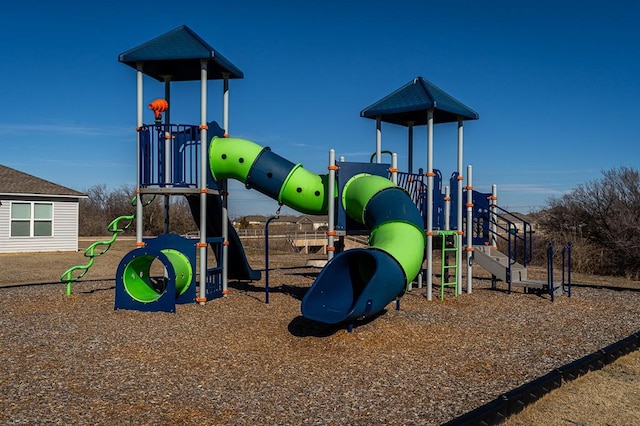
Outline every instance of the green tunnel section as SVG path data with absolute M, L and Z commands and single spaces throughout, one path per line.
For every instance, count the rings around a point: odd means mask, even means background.
M 141 250 L 141 255 L 133 257 L 124 267 L 122 278 L 123 285 L 127 293 L 135 300 L 142 303 L 149 303 L 158 300 L 164 293 L 163 280 L 168 277 L 153 277 L 151 273 L 151 266 L 156 259 L 162 261 L 162 258 L 148 253 L 144 253 L 144 249 L 138 249 Z M 190 261 L 183 253 L 173 249 L 162 249 L 160 251 L 170 263 L 175 273 L 175 279 L 176 295 L 180 295 L 184 293 L 189 286 L 193 277 L 193 273 Z
M 315 174 L 305 169 L 301 165 L 297 165 L 291 172 L 282 186 L 279 196 L 278 201 L 296 210 L 306 214 L 319 215 L 327 214 L 327 194 L 328 176 Z
M 303 168 L 301 164 L 294 164 L 272 152 L 268 147 L 264 148 L 259 145 L 247 140 L 238 138 L 224 138 L 214 137 L 211 142 L 209 153 L 209 163 L 212 174 L 215 179 L 235 179 L 256 190 L 299 212 L 318 215 L 327 213 L 327 192 L 328 176 L 315 174 Z
M 375 228 L 371 233 L 369 239 L 370 248 L 377 248 L 386 252 L 394 258 L 401 266 L 404 272 L 407 286 L 418 274 L 422 265 L 425 245 L 424 242 L 424 231 L 417 228 L 412 224 L 406 222 L 399 221 L 395 222 L 388 222 Z
M 373 196 L 384 189 L 396 187 L 393 182 L 383 177 L 364 173 L 353 176 L 350 180 L 345 183 L 343 192 L 342 201 L 343 207 L 348 215 L 354 220 L 365 225 L 365 213 L 366 207 Z
M 342 201 L 345 210 L 349 216 L 357 222 L 365 224 L 371 231 L 369 238 L 370 248 L 380 249 L 392 256 L 401 266 L 404 272 L 407 285 L 418 274 L 422 265 L 424 249 L 427 241 L 422 226 L 422 218 L 406 193 L 392 182 L 384 177 L 366 174 L 360 174 L 354 176 L 345 184 Z
M 213 137 L 210 145 L 209 156 L 209 166 L 215 180 L 230 179 L 234 179 L 239 181 L 245 183 L 251 167 L 264 148 L 261 146 L 245 139 Z

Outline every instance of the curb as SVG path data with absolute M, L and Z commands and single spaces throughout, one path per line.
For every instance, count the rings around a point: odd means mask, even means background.
M 599 370 L 623 356 L 640 349 L 640 331 L 584 357 L 569 363 L 519 387 L 501 395 L 492 401 L 450 421 L 444 424 L 449 426 L 468 425 L 480 425 L 484 426 L 500 424 L 505 421 L 508 417 L 521 411 L 528 405 L 536 401 L 555 389 L 561 387 L 562 383 L 571 381 L 591 371 Z

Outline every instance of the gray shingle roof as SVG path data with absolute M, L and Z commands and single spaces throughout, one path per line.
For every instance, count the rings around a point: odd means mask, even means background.
M 48 195 L 78 197 L 76 198 L 86 197 L 86 194 L 31 175 L 0 164 L 0 194 L 31 194 Z

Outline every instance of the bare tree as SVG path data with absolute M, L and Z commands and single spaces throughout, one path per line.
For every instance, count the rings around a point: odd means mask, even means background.
M 85 192 L 89 197 L 80 201 L 79 210 L 79 233 L 83 236 L 90 236 L 105 235 L 107 223 L 105 216 L 105 210 L 107 205 L 108 193 L 106 185 L 102 184 L 91 187 Z
M 83 236 L 103 236 L 109 234 L 108 225 L 117 218 L 128 216 L 132 216 L 136 213 L 135 200 L 135 187 L 125 185 L 109 190 L 105 184 L 100 184 L 91 187 L 85 191 L 89 197 L 80 201 L 79 233 Z M 164 232 L 164 198 L 144 195 L 142 201 L 144 206 L 142 219 L 143 229 L 143 234 L 147 236 L 159 235 Z M 172 197 L 170 203 L 170 232 L 182 234 L 198 229 L 191 215 L 190 209 L 184 197 Z M 135 232 L 135 226 L 131 226 L 124 232 L 132 236 Z M 122 220 L 119 224 L 120 229 L 127 224 L 127 220 Z
M 541 224 L 546 233 L 556 240 L 572 240 L 576 249 L 584 254 L 583 263 L 588 272 L 612 275 L 624 275 L 635 280 L 640 279 L 640 174 L 636 169 L 629 167 L 621 167 L 602 172 L 602 179 L 577 186 L 574 190 L 558 198 L 549 199 L 547 208 L 541 213 Z

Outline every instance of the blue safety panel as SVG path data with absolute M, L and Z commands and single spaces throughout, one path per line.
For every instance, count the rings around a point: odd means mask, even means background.
M 191 177 L 187 174 L 192 169 L 191 164 L 197 160 L 198 154 L 200 134 L 200 130 L 197 126 L 194 125 L 190 126 L 186 126 L 172 133 L 171 148 L 172 146 L 172 171 L 171 182 L 176 186 L 186 186 L 191 182 L 199 180 Z
M 198 125 L 178 124 L 166 124 L 159 123 L 151 125 L 144 125 L 139 129 L 140 149 L 139 164 L 140 184 L 147 187 L 160 186 L 187 187 L 196 188 L 200 186 L 200 179 L 201 131 Z M 208 129 L 207 134 L 208 139 L 216 136 L 220 137 L 224 135 L 224 130 L 213 120 L 207 124 Z M 217 185 L 212 176 L 209 168 L 207 168 L 207 187 L 211 189 L 218 189 Z M 171 169 L 169 174 L 165 174 L 165 165 L 168 153 L 171 158 Z M 170 136 L 170 143 L 169 152 L 165 152 L 166 135 Z
M 222 269 L 223 261 L 223 251 L 222 249 L 224 240 L 222 237 L 206 238 L 206 240 L 212 250 L 217 261 L 216 267 L 208 268 L 206 272 L 206 278 L 205 282 L 206 288 L 205 294 L 207 300 L 223 297 Z
M 140 150 L 139 179 L 141 184 L 144 185 L 151 181 L 152 170 L 151 157 L 151 130 L 147 127 L 143 127 L 138 132 L 140 143 Z
M 328 324 L 336 324 L 373 315 L 381 311 L 392 301 L 403 293 L 406 283 L 404 273 L 398 262 L 385 252 L 373 249 L 351 249 L 335 256 L 320 273 L 313 285 L 307 292 L 302 301 L 301 310 L 304 318 Z
M 457 171 L 453 172 L 449 181 L 451 198 L 450 205 L 450 229 L 457 230 L 458 210 L 458 178 L 459 174 Z M 463 207 L 465 202 L 463 197 Z M 464 210 L 462 214 L 464 220 Z
M 435 175 L 433 178 L 433 202 L 432 225 L 432 229 L 444 229 L 444 194 L 442 186 L 442 174 L 439 169 L 434 169 L 433 171 Z M 425 216 L 425 230 L 426 228 L 426 214 Z
M 473 190 L 472 194 L 473 212 L 472 216 L 473 220 L 472 226 L 473 228 L 473 245 L 482 245 L 491 242 L 491 232 L 490 228 L 491 224 L 490 209 L 490 205 L 491 193 L 483 193 Z
M 272 152 L 267 146 L 257 157 L 249 171 L 246 181 L 247 188 L 253 188 L 275 200 L 279 199 L 280 190 L 285 182 L 288 175 L 295 166 L 292 162 Z
M 387 96 L 362 110 L 360 116 L 366 118 L 375 119 L 379 118 L 384 122 L 407 126 L 412 125 L 427 125 L 427 110 L 434 109 L 434 124 L 450 122 L 457 122 L 459 117 L 465 120 L 475 120 L 479 118 L 478 113 L 465 105 L 423 77 L 417 77 L 411 81 Z

